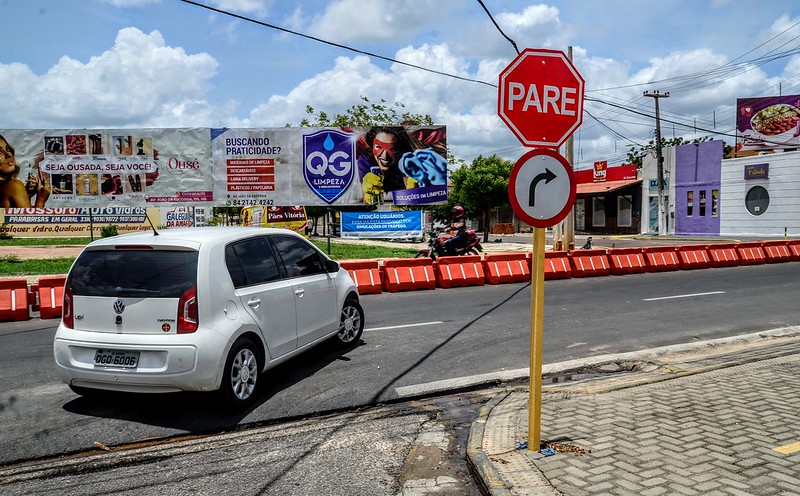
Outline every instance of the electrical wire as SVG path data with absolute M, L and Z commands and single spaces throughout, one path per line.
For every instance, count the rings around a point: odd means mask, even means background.
M 636 84 L 586 90 L 586 93 L 597 93 L 617 89 L 678 83 L 669 87 L 669 91 L 683 91 L 705 87 L 742 74 L 768 63 L 800 53 L 800 47 L 794 48 L 780 52 L 775 51 L 800 37 L 799 35 L 770 50 L 760 57 L 733 64 L 738 60 L 764 46 L 800 24 L 798 22 L 756 47 L 723 65 L 710 70 Z M 352 52 L 431 73 L 455 79 L 484 85 L 497 88 L 497 84 L 432 69 L 316 37 L 211 6 L 192 0 L 179 0 L 185 3 L 227 16 Z M 655 119 L 653 114 L 637 110 L 636 107 L 644 108 L 644 104 L 636 104 L 642 97 L 625 101 L 626 106 L 597 98 L 585 97 L 585 101 L 601 104 L 632 114 Z M 662 116 L 661 121 L 689 130 L 700 131 L 717 135 L 738 138 L 738 135 L 704 128 L 696 125 L 696 118 L 693 125 Z M 637 146 L 641 146 L 633 140 L 614 130 L 599 118 L 584 109 L 587 114 L 595 122 L 619 138 Z M 511 43 L 518 55 L 520 52 L 516 43 L 504 33 L 482 0 L 477 0 L 501 35 Z M 663 112 L 667 115 L 682 116 L 677 113 Z M 625 122 L 608 118 L 610 122 Z M 773 143 L 768 140 L 763 140 L 767 143 Z M 629 122 L 636 125 L 641 124 Z
M 221 9 L 213 7 L 191 0 L 179 0 L 182 2 L 228 16 L 297 36 L 338 48 L 390 62 L 455 79 L 482 84 L 497 88 L 496 84 L 432 69 L 362 50 L 295 31 L 279 26 L 261 21 L 245 16 Z
M 520 54 L 520 50 L 518 49 L 517 45 L 510 37 L 506 35 L 495 20 L 491 13 L 482 0 L 477 0 L 478 2 L 483 8 L 487 15 L 501 35 L 507 40 L 511 43 L 515 50 L 518 55 Z

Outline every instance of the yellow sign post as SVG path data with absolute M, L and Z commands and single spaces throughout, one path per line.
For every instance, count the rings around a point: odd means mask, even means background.
M 528 449 L 538 451 L 540 446 L 542 367 L 544 313 L 544 288 L 545 228 L 553 226 L 566 217 L 574 203 L 576 188 L 571 166 L 563 157 L 553 150 L 545 149 L 534 149 L 523 155 L 512 169 L 509 181 L 509 195 L 512 207 L 519 218 L 533 227 L 533 242 L 531 276 L 530 372 Z
M 528 428 L 528 450 L 539 451 L 541 442 L 542 355 L 543 351 L 544 301 L 544 266 L 545 228 L 534 228 L 532 255 L 531 282 L 531 314 L 530 347 L 529 409 Z

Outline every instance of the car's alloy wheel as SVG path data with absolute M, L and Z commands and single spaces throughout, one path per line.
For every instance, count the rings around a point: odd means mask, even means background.
M 229 404 L 243 406 L 251 401 L 256 390 L 259 371 L 259 360 L 255 346 L 250 339 L 242 339 L 233 345 L 226 362 L 225 373 L 222 390 Z
M 349 345 L 356 343 L 360 338 L 362 334 L 364 325 L 364 319 L 363 310 L 358 302 L 351 299 L 346 300 L 341 313 L 340 325 L 337 337 L 342 344 Z

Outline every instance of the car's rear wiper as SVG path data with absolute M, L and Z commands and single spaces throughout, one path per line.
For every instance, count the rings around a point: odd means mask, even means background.
M 140 288 L 130 288 L 116 287 L 115 290 L 117 294 L 135 294 L 154 295 L 158 295 L 162 292 L 157 290 L 152 290 Z

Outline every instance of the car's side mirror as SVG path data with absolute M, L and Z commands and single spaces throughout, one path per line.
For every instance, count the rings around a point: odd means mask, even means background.
M 340 264 L 337 262 L 333 260 L 326 260 L 325 263 L 325 269 L 327 273 L 334 273 L 338 272 L 340 268 Z

